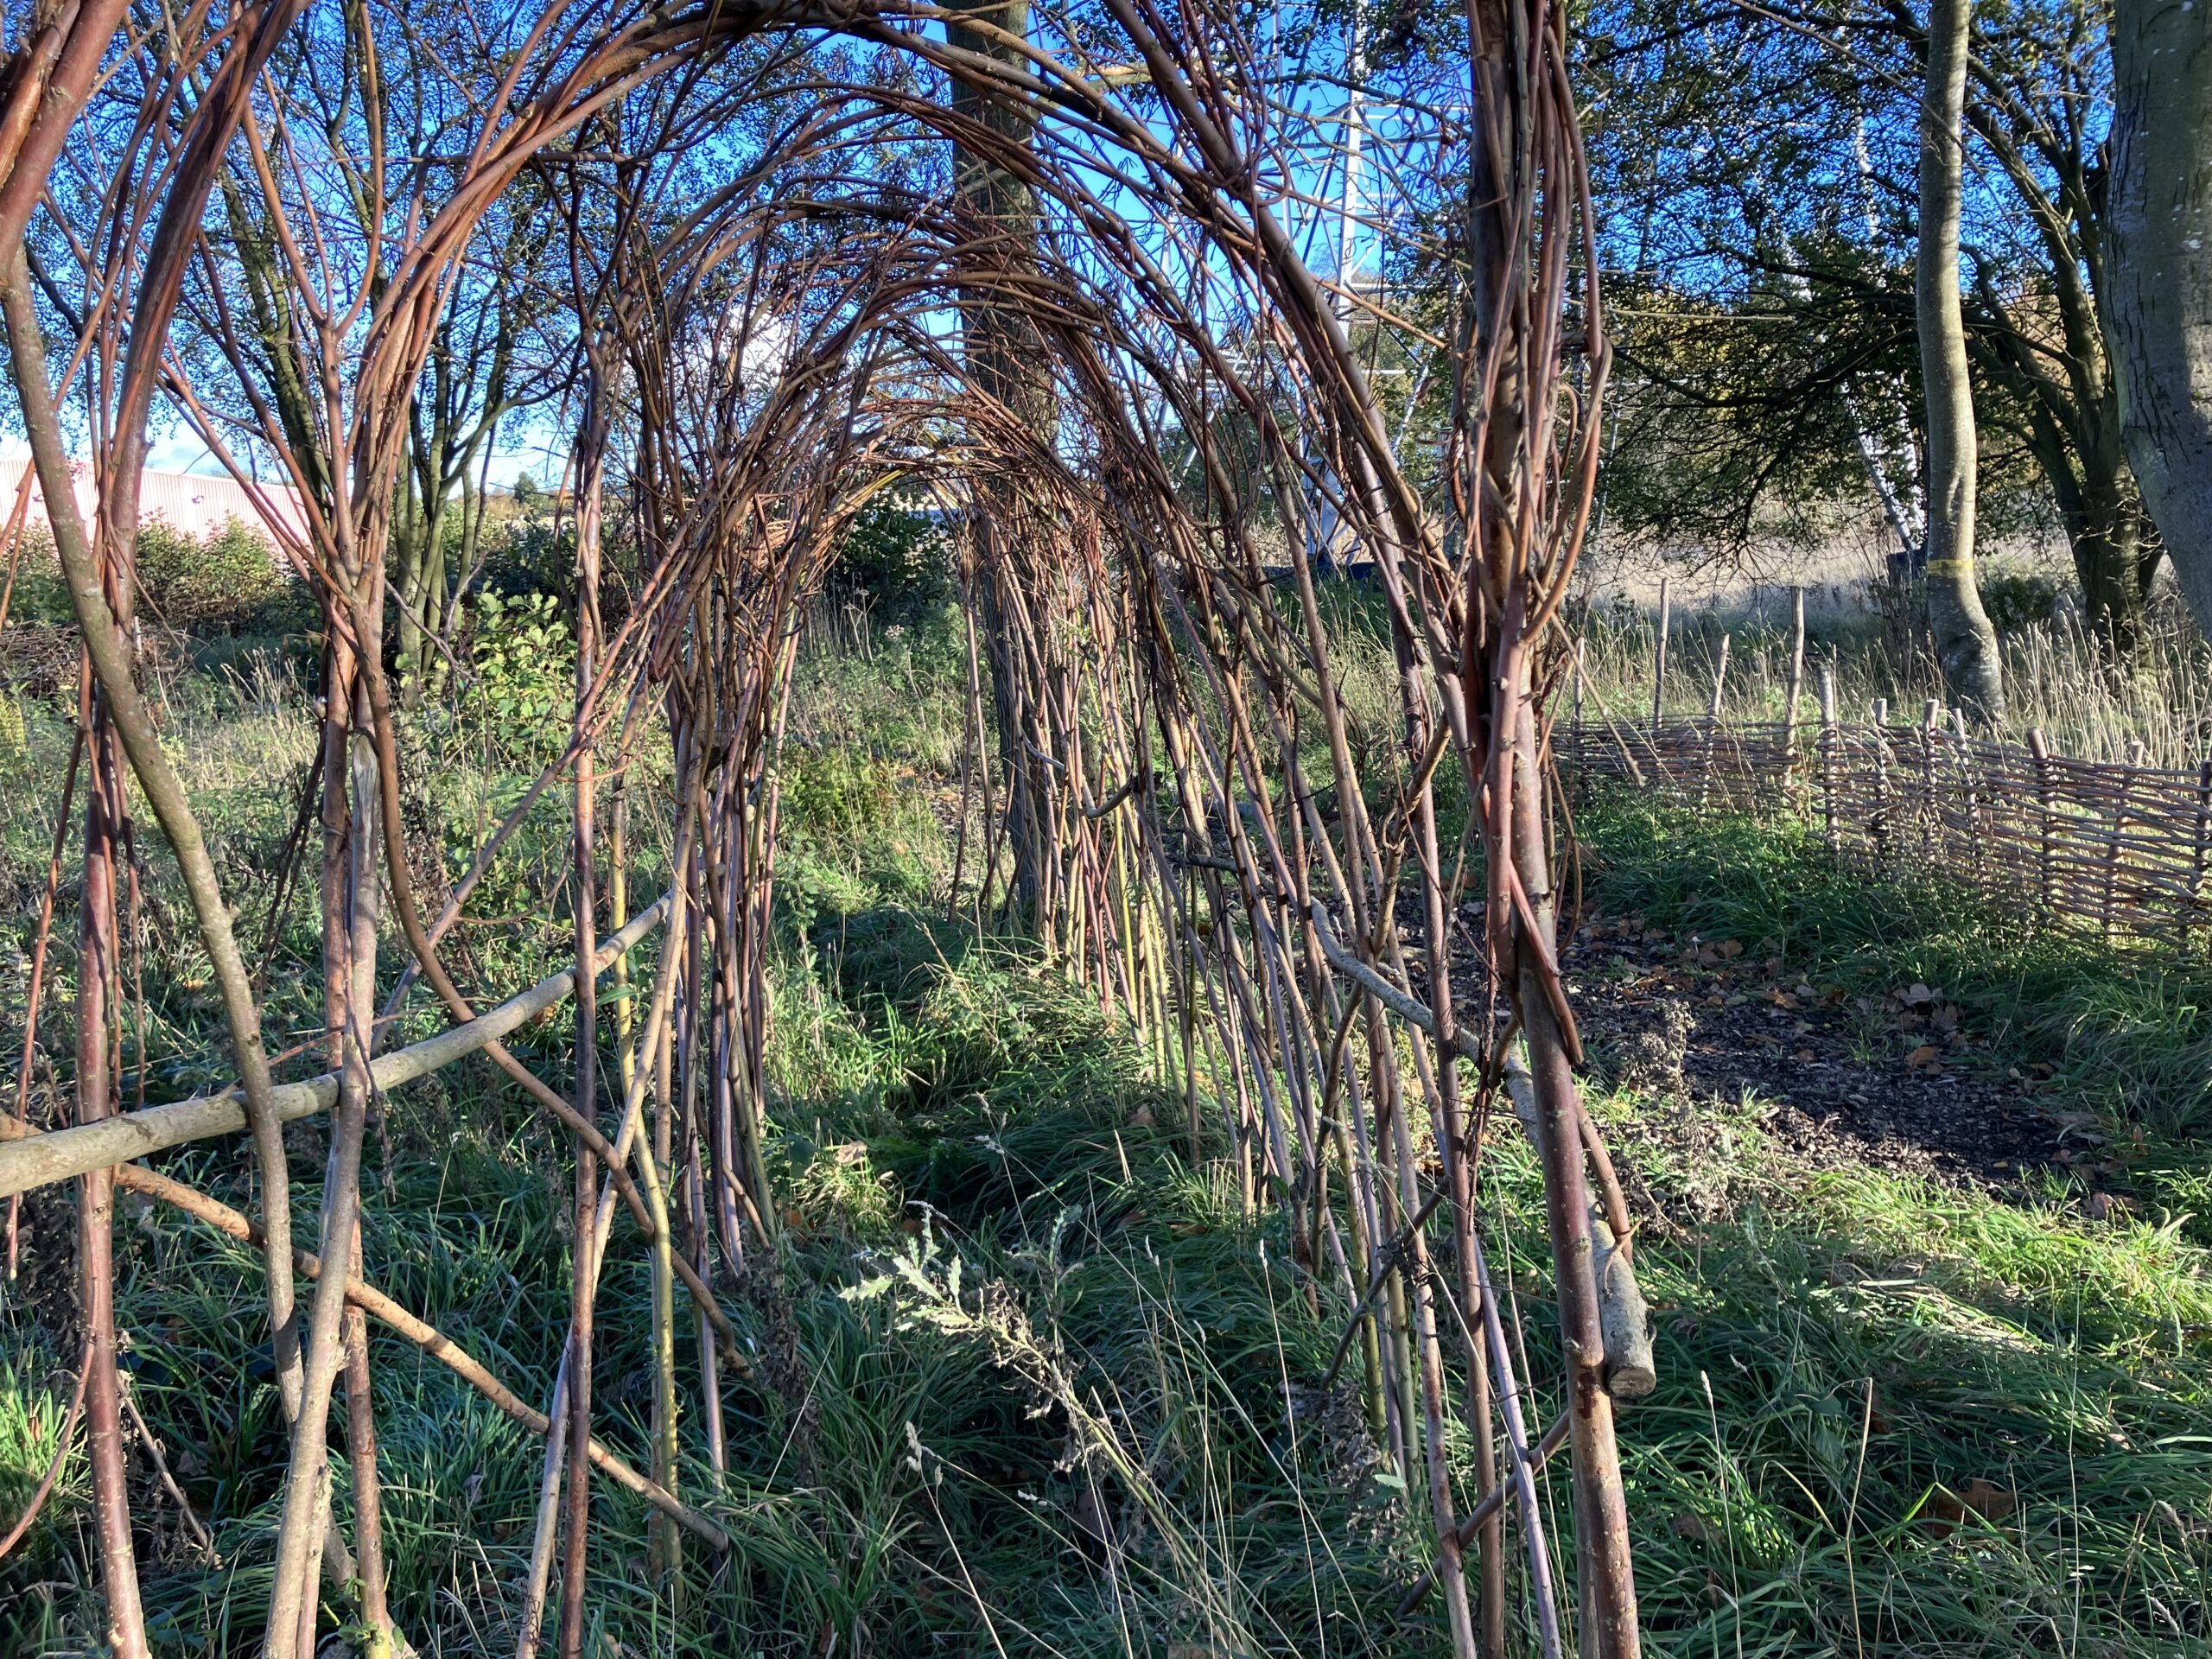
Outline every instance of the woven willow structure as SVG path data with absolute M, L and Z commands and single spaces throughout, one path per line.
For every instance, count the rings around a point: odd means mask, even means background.
M 957 528 L 978 640 L 974 730 L 988 737 L 978 868 L 1006 863 L 1007 911 L 1114 1018 L 1179 1069 L 1193 1151 L 1217 1136 L 1279 1212 L 1312 1305 L 1344 1320 L 1383 1452 L 1427 1520 L 1434 1560 L 1405 1604 L 1431 1601 L 1461 1656 L 1502 1652 L 1510 1618 L 1549 1652 L 1563 1633 L 1534 1472 L 1548 1457 L 1571 1465 L 1570 1532 L 1581 1651 L 1639 1651 L 1616 1401 L 1650 1386 L 1630 1219 L 1574 1077 L 1580 1049 L 1557 966 L 1547 766 L 1539 739 L 1562 638 L 1557 623 L 1590 512 L 1608 358 L 1563 11 L 1548 0 L 1477 0 L 1345 120 L 1286 68 L 1280 21 L 1157 0 L 939 8 L 919 0 L 548 0 L 485 18 L 351 1 L 250 0 L 162 13 L 157 27 L 118 0 L 42 10 L 17 37 L 0 86 L 0 291 L 14 380 L 81 632 L 73 1106 L 65 1124 L 15 1116 L 0 1141 L 0 1192 L 73 1181 L 97 1553 L 112 1652 L 147 1651 L 122 1453 L 111 1249 L 114 1189 L 150 1194 L 263 1250 L 266 1319 L 289 1442 L 282 1516 L 265 1576 L 264 1651 L 303 1659 L 340 1618 L 381 1650 L 405 1643 L 386 1600 L 366 1319 L 414 1343 L 546 1439 L 536 1542 L 514 1611 L 518 1650 L 582 1652 L 596 1479 L 645 1496 L 664 1522 L 655 1570 L 680 1574 L 729 1541 L 682 1479 L 685 1441 L 720 1468 L 722 1387 L 748 1371 L 724 1300 L 749 1274 L 774 1273 L 781 1213 L 765 1157 L 779 767 L 801 624 L 848 531 L 886 491 L 938 502 Z M 312 1082 L 279 1083 L 229 899 L 140 688 L 133 657 L 137 494 L 157 404 L 181 416 L 248 490 L 275 476 L 296 491 L 306 520 L 283 554 L 317 596 L 320 748 L 300 838 L 323 932 L 323 1035 Z M 565 340 L 560 398 L 577 647 L 569 742 L 458 877 L 420 868 L 404 833 L 410 785 L 397 672 L 431 672 L 450 613 L 416 524 L 480 450 L 421 435 L 451 415 L 441 378 L 524 320 Z M 559 1384 L 532 1402 L 377 1287 L 361 1271 L 362 1141 L 372 1100 L 462 1052 L 487 1054 L 563 1135 L 573 1179 L 573 1297 Z M 128 976 L 123 914 L 134 798 L 174 853 L 213 975 L 238 1082 L 217 1097 L 127 1110 L 118 1090 Z M 474 982 L 450 940 L 512 824 L 550 791 L 572 805 L 575 969 L 533 992 Z M 1507 1340 L 1480 1244 L 1485 1145 L 1517 1119 L 1543 1168 L 1567 1410 L 1539 1436 L 1522 1407 L 1526 1360 Z M 1357 557 L 1378 570 L 1398 679 L 1395 729 L 1355 731 L 1316 593 L 1324 558 Z M 656 1357 L 652 1443 L 626 1455 L 601 1440 L 595 1332 L 648 1321 Z M 1342 207 L 1334 254 L 1297 231 L 1296 211 L 1348 140 L 1368 129 L 1400 206 Z M 134 1160 L 197 1138 L 245 1133 L 258 1173 L 251 1215 Z M 330 1148 L 312 1253 L 294 1221 L 283 1125 L 302 1113 L 327 1124 Z M 618 1207 L 651 1253 L 650 1307 L 609 1307 L 599 1297 Z M 573 1063 L 548 1080 L 500 1038 L 566 999 Z M 382 1055 L 382 1014 L 404 998 L 440 1011 L 448 1036 Z M 1419 362 L 1432 420 L 1376 389 L 1377 344 Z M 67 435 L 81 424 L 99 484 L 99 511 L 73 512 Z M 632 892 L 631 849 L 660 836 L 673 857 L 664 893 Z M 629 762 L 652 734 L 674 757 L 666 791 L 631 786 Z M 935 145 L 956 157 L 948 194 L 885 160 Z M 1471 856 L 1440 823 L 1440 781 L 1465 804 Z M 331 1501 L 334 1441 L 349 1469 L 353 1522 L 341 1529 Z M 1344 251 L 1419 296 L 1407 315 Z M 696 1346 L 696 1398 L 677 1399 L 678 1349 Z M 618 584 L 605 568 L 618 528 L 636 567 Z M 1447 1449 L 1471 1445 L 1474 1491 L 1457 1485 Z M 1526 1599 L 1508 1597 L 1508 1554 L 1525 1554 Z M 1483 993 L 1455 1002 L 1455 959 Z

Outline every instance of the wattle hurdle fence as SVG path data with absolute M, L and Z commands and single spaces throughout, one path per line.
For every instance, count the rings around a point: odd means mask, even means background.
M 1917 722 L 1896 720 L 1880 701 L 1864 721 L 1840 718 L 1831 678 L 1823 674 L 1818 721 L 1738 723 L 1714 714 L 1688 721 L 1561 719 L 1553 732 L 1554 754 L 1570 788 L 1610 779 L 1703 811 L 1789 812 L 1818 831 L 1837 861 L 1877 873 L 1919 871 L 1972 885 L 1989 900 L 2034 925 L 2088 930 L 2114 942 L 2141 941 L 2185 950 L 2212 935 L 2207 863 L 2212 861 L 2212 760 L 2192 771 L 2078 760 L 2052 753 L 2039 730 L 2017 744 L 1970 734 L 1962 717 L 1929 701 Z

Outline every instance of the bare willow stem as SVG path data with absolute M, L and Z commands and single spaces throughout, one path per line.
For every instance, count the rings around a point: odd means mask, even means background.
M 267 1253 L 270 1319 L 280 1375 L 290 1401 L 298 1395 L 297 1357 L 290 1333 L 294 1300 L 283 1242 L 289 1238 L 289 1179 L 257 1007 L 205 838 L 136 684 L 130 653 L 80 516 L 48 376 L 42 332 L 31 300 L 28 268 L 19 245 L 4 250 L 5 267 L 0 270 L 0 315 L 4 316 L 17 391 L 55 544 L 88 659 L 99 684 L 106 711 L 180 867 L 219 988 L 253 1137 L 264 1207 L 276 1244 Z
M 348 1275 L 343 1284 L 346 1300 L 459 1376 L 508 1417 L 543 1437 L 551 1431 L 551 1420 L 514 1394 L 480 1361 L 426 1321 L 358 1275 Z M 240 1213 L 174 1179 L 134 1166 L 118 1171 L 118 1185 L 177 1208 L 232 1238 L 257 1249 L 263 1241 L 260 1228 Z M 718 1551 L 728 1548 L 728 1537 L 713 1521 L 682 1503 L 594 1440 L 589 1452 L 595 1468 Z M 323 1269 L 320 1256 L 296 1249 L 293 1262 L 300 1276 L 320 1281 Z

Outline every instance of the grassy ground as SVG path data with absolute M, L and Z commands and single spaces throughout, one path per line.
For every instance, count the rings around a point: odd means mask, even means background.
M 963 652 L 942 622 L 810 659 L 794 705 L 774 1048 L 777 1189 L 793 1214 L 787 1251 L 734 1309 L 760 1357 L 755 1377 L 725 1386 L 731 1471 L 718 1488 L 688 1421 L 686 1492 L 716 1512 L 737 1543 L 725 1563 L 689 1553 L 681 1600 L 646 1571 L 644 1515 L 602 1484 L 593 1618 L 622 1654 L 1430 1654 L 1449 1650 L 1433 1611 L 1400 1624 L 1390 1611 L 1425 1560 L 1422 1527 L 1379 1466 L 1352 1401 L 1319 1391 L 1343 1311 L 1310 1306 L 1271 1217 L 1244 1217 L 1225 1169 L 1181 1157 L 1147 1053 L 1021 944 L 946 918 L 947 807 L 957 798 Z M 1637 1255 L 1659 1319 L 1661 1389 L 1622 1425 L 1649 1647 L 1662 1655 L 2212 1654 L 2212 1281 L 2186 1157 L 2145 1177 L 2141 1212 L 2091 1223 L 2060 1191 L 2025 1202 L 1906 1181 L 1878 1169 L 1814 1170 L 1760 1133 L 1754 1106 L 1620 1091 L 1596 1106 L 1658 1208 Z M 2200 1121 L 2206 1069 L 2194 981 L 2177 969 L 2040 951 L 1928 896 L 1864 892 L 1828 876 L 1775 825 L 1700 827 L 1619 804 L 1586 817 L 1591 891 L 1603 906 L 1750 938 L 1785 937 L 1793 959 L 1835 977 L 1911 971 L 1986 995 L 1973 1015 L 2059 1069 L 2062 1093 L 2184 1130 Z M 251 1257 L 166 1213 L 126 1210 L 120 1232 L 133 1389 L 220 1556 L 219 1569 L 181 1531 L 142 1451 L 141 1560 L 162 1652 L 245 1653 L 257 1636 L 282 1456 Z M 371 1147 L 368 1271 L 532 1398 L 547 1394 L 563 1327 L 568 1262 L 557 1141 L 474 1065 L 398 1096 Z M 529 1437 L 407 1346 L 375 1344 L 396 1611 L 419 1650 L 454 1656 L 507 1651 L 539 1460 Z M 174 690 L 175 728 L 241 892 L 261 893 L 289 821 L 305 733 L 286 697 L 198 675 Z M 30 1270 L 0 1299 L 0 1525 L 44 1468 L 74 1362 L 52 1248 L 67 1212 L 35 1208 Z M 82 1461 L 72 1459 L 48 1515 L 0 1568 L 0 1653 L 92 1651 Z M 1488 1163 L 1484 1222 L 1548 1418 L 1554 1365 L 1536 1173 L 1525 1147 L 1503 1138 Z M 464 702 L 423 722 L 449 856 L 529 766 L 529 733 Z M 619 1219 L 603 1301 L 605 1433 L 640 1457 L 650 1394 L 640 1252 Z M 51 715 L 30 707 L 0 827 L 11 918 L 35 904 L 61 750 Z M 149 953 L 162 1098 L 206 1067 L 209 1015 L 181 944 Z M 550 820 L 488 912 L 553 913 L 559 862 Z M 522 920 L 481 940 L 487 980 L 520 979 L 562 943 L 547 924 Z M 243 1203 L 242 1146 L 181 1154 L 176 1171 Z M 306 969 L 308 941 L 283 918 L 276 982 Z M 312 1210 L 320 1147 L 298 1143 L 296 1203 Z

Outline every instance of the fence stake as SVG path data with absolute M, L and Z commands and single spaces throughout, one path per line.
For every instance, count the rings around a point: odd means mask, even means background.
M 1936 856 L 1940 816 L 1937 791 L 1936 743 L 1942 734 L 1942 705 L 1940 700 L 1929 698 L 1925 703 L 1921 730 L 1922 763 L 1922 796 L 1919 814 L 1921 824 L 1923 859 L 1931 869 L 1936 867 Z
M 2054 885 L 2054 801 L 2047 739 L 2042 728 L 2035 727 L 2027 733 L 2027 743 L 2033 763 L 2041 822 L 2038 859 L 2038 924 L 2046 923 L 2055 917 Z M 2212 777 L 2212 766 L 2208 766 L 2208 777 Z
M 1960 823 L 1967 839 L 1963 862 L 1980 877 L 1982 862 L 1974 855 L 1985 839 L 1980 805 L 1982 792 L 1977 785 L 1973 742 L 1963 709 L 1951 710 L 1955 768 L 1961 796 Z
M 1713 768 L 1713 753 L 1721 712 L 1731 648 L 1731 634 L 1723 632 L 1708 710 L 1704 738 L 1699 808 L 1702 812 L 1708 804 Z
M 1834 671 L 1832 664 L 1822 664 L 1821 671 L 1820 698 L 1821 728 L 1820 741 L 1826 839 L 1833 862 L 1839 861 L 1840 849 L 1835 803 L 1835 769 L 1841 741 Z M 2212 764 L 2208 764 L 2208 773 L 2212 773 Z
M 1786 768 L 1796 754 L 1796 734 L 1798 708 L 1802 690 L 1806 639 L 1805 589 L 1801 586 L 1793 588 L 1793 643 L 1783 714 L 1783 741 Z
M 2101 906 L 2102 938 L 2108 943 L 2113 932 L 2118 868 L 2128 807 L 2145 753 L 2145 744 L 2139 739 L 2132 741 L 2128 763 L 2121 776 L 2120 790 L 2108 829 L 2104 882 Z
M 2205 885 L 2205 835 L 2212 827 L 2212 761 L 2203 761 L 2196 769 L 2196 832 L 2190 859 L 2190 896 L 2181 910 L 2181 960 L 2188 960 L 2192 926 L 2203 906 L 2203 888 Z
M 2194 830 L 2191 872 L 2187 893 L 2187 906 L 2181 919 L 2181 943 L 2184 957 L 2188 952 L 2194 920 L 2202 906 L 2202 892 L 2206 874 L 2208 852 L 2208 829 L 2212 829 L 2212 759 L 2200 764 Z
M 1671 617 L 1671 595 L 1669 577 L 1661 578 L 1652 706 L 1651 727 L 1655 735 L 1660 728 Z
M 1886 862 L 1891 849 L 1891 811 L 1887 730 L 1889 709 L 1886 698 L 1876 698 L 1872 704 L 1872 732 L 1876 772 L 1875 810 L 1869 827 L 1871 841 L 1878 862 Z

